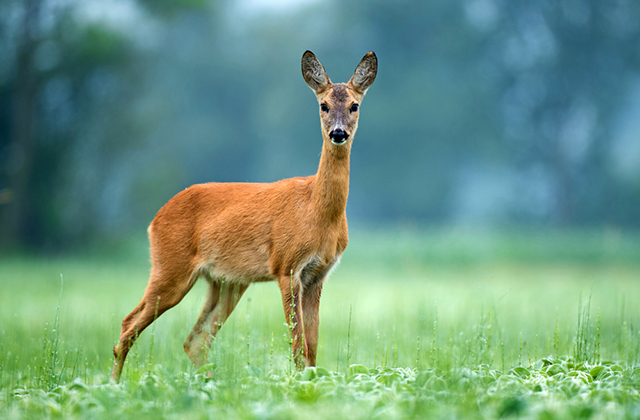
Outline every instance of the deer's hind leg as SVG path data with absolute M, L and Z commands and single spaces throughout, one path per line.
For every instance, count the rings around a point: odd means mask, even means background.
M 166 267 L 152 269 L 149 282 L 142 300 L 131 313 L 123 319 L 120 340 L 113 350 L 115 358 L 111 379 L 119 382 L 125 360 L 130 349 L 141 332 L 166 311 L 179 303 L 189 291 L 197 279 L 198 273 L 189 267 L 184 266 L 173 269 Z
M 184 343 L 184 349 L 190 359 L 197 369 L 207 362 L 211 344 L 217 333 L 236 306 L 238 302 L 248 287 L 248 285 L 237 285 L 216 281 L 207 276 L 210 287 L 207 300 L 199 317 L 191 332 Z

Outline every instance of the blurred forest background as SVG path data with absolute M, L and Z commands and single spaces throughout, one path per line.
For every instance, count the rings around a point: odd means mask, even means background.
M 372 49 L 379 58 L 379 75 L 363 104 L 360 125 L 352 153 L 352 172 L 348 214 L 350 222 L 379 226 L 447 226 L 458 225 L 636 229 L 640 226 L 640 3 L 635 0 L 438 0 L 428 1 L 248 0 L 221 2 L 202 0 L 1 0 L 0 5 L 0 246 L 5 249 L 57 250 L 74 248 L 142 233 L 158 209 L 180 190 L 194 183 L 213 181 L 269 182 L 288 177 L 310 175 L 316 172 L 321 145 L 317 102 L 300 74 L 300 57 L 307 48 L 317 54 L 333 81 L 347 81 L 361 57 Z

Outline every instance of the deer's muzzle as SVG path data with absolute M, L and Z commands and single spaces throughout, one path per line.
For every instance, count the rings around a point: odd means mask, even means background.
M 344 143 L 345 143 L 349 136 L 349 134 L 345 131 L 341 129 L 336 129 L 338 130 L 333 130 L 329 135 L 330 138 L 333 144 L 340 145 Z

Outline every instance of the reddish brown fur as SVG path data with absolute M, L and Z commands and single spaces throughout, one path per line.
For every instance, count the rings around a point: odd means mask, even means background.
M 206 362 L 211 341 L 251 282 L 278 280 L 287 322 L 292 322 L 293 352 L 297 365 L 315 366 L 318 337 L 318 310 L 323 282 L 347 246 L 348 238 L 346 212 L 349 177 L 349 157 L 353 137 L 357 129 L 358 112 L 350 110 L 354 103 L 359 104 L 375 77 L 377 62 L 374 53 L 368 53 L 357 67 L 353 77 L 347 84 L 332 84 L 322 66 L 308 50 L 303 56 L 302 65 L 304 78 L 317 95 L 319 103 L 327 105 L 328 111 L 321 111 L 323 145 L 318 174 L 309 177 L 287 179 L 273 183 L 212 183 L 195 185 L 177 194 L 157 214 L 149 228 L 152 268 L 149 282 L 141 302 L 123 321 L 119 343 L 114 349 L 115 358 L 112 380 L 119 381 L 126 356 L 138 335 L 160 315 L 181 301 L 199 277 L 204 277 L 210 285 L 208 299 L 199 318 L 183 346 L 196 368 Z M 332 142 L 330 134 L 338 125 L 349 134 L 348 141 L 338 145 Z

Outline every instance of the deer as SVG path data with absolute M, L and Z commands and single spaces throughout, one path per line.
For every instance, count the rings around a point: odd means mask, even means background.
M 140 333 L 165 312 L 179 303 L 191 289 L 198 279 L 205 279 L 209 286 L 204 308 L 183 345 L 184 350 L 197 370 L 206 363 L 212 341 L 251 283 L 276 281 L 280 289 L 286 320 L 290 326 L 292 356 L 297 369 L 316 365 L 319 322 L 319 305 L 323 284 L 340 259 L 348 243 L 346 208 L 349 189 L 350 155 L 353 139 L 357 130 L 361 101 L 377 75 L 377 56 L 371 51 L 361 59 L 348 83 L 332 83 L 323 66 L 313 53 L 307 50 L 302 56 L 301 67 L 304 80 L 318 99 L 323 141 L 319 166 L 316 175 L 286 179 L 271 183 L 207 183 L 194 185 L 178 193 L 160 209 L 148 228 L 151 267 L 149 280 L 141 301 L 123 321 L 119 341 L 112 351 L 115 357 L 111 379 L 118 384 L 129 351 Z

